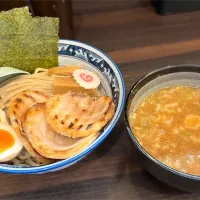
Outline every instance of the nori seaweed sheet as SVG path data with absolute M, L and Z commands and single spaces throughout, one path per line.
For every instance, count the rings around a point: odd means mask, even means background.
M 18 8 L 5 12 L 0 12 L 0 67 L 6 66 L 13 67 L 24 70 L 29 72 L 33 72 L 37 68 L 49 68 L 53 67 L 58 66 L 58 44 L 59 36 L 58 38 L 59 26 L 59 18 L 41 17 L 31 17 L 27 7 L 22 8 Z

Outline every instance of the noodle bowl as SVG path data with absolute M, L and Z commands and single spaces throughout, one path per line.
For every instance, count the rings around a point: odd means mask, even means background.
M 83 44 L 79 42 L 60 40 L 59 43 L 58 57 L 59 59 L 59 65 L 64 66 L 68 65 L 79 66 L 97 74 L 101 81 L 100 93 L 109 97 L 113 98 L 114 104 L 116 105 L 115 112 L 113 117 L 100 132 L 99 137 L 92 141 L 84 148 L 75 148 L 78 150 L 76 154 L 62 160 L 57 160 L 57 162 L 43 166 L 39 165 L 45 165 L 37 161 L 28 152 L 24 148 L 21 153 L 14 159 L 10 162 L 0 164 L 0 172 L 19 173 L 23 173 L 27 174 L 34 173 L 44 173 L 59 170 L 67 167 L 79 161 L 97 147 L 108 135 L 113 128 L 117 121 L 122 111 L 125 95 L 125 90 L 124 86 L 123 79 L 119 70 L 112 60 L 104 54 L 96 49 L 90 46 Z M 60 74 L 56 75 L 48 76 L 47 71 L 39 69 L 34 73 L 36 74 L 15 77 L 8 80 L 3 83 L 1 80 L 0 87 L 1 93 L 0 106 L 9 117 L 9 107 L 13 97 L 14 99 L 24 91 L 26 96 L 27 91 L 35 90 L 35 83 L 37 86 L 37 90 L 54 96 L 54 86 L 56 78 L 60 78 Z M 73 56 L 71 53 L 60 47 L 61 44 L 63 48 L 64 47 L 72 47 L 81 48 L 85 53 L 85 50 L 90 51 L 91 56 L 96 55 L 102 60 L 101 67 L 95 62 L 93 62 L 90 60 L 86 63 L 83 58 L 77 58 L 77 56 Z M 25 80 L 23 83 L 23 88 L 17 85 L 17 89 L 19 89 L 19 93 L 6 87 L 7 83 L 8 84 L 12 85 L 12 81 L 23 81 L 22 77 L 29 79 L 29 86 Z M 47 78 L 50 83 L 45 85 L 37 83 L 37 78 L 38 74 L 41 79 Z M 97 124 L 96 128 L 92 127 L 94 131 L 101 124 Z M 30 157 L 35 163 L 30 164 Z M 6 80 L 3 78 L 4 74 L 2 72 L 2 80 Z M 9 78 L 15 76 L 13 73 L 13 76 L 9 74 Z M 31 82 L 32 77 L 36 83 Z M 13 122 L 14 119 L 11 116 L 10 118 Z M 2 87 L 7 88 L 3 91 Z M 14 167 L 13 162 L 16 162 L 15 166 Z M 90 130 L 90 127 L 91 125 L 87 126 Z M 83 136 L 81 132 L 79 135 Z M 99 105 L 104 106 L 102 103 Z M 9 124 L 11 123 L 8 118 Z M 67 128 L 71 128 L 71 124 L 70 126 Z M 87 127 L 84 125 L 84 129 Z M 90 134 L 91 133 L 86 131 L 86 132 Z M 75 133 L 74 137 L 77 136 Z M 3 98 L 7 97 L 7 99 Z M 20 103 L 20 99 L 18 99 Z

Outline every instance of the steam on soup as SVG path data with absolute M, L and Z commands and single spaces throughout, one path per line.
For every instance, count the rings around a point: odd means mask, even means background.
M 136 138 L 143 147 L 149 153 L 155 158 L 169 166 L 183 172 L 196 175 L 200 175 L 200 89 L 183 86 L 177 86 L 163 89 L 148 96 L 141 103 L 136 110 L 136 112 L 130 116 L 132 129 Z

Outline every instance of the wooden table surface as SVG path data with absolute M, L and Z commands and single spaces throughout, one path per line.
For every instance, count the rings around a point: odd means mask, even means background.
M 122 114 L 118 123 L 108 138 L 94 151 L 86 158 L 79 163 L 71 167 L 58 172 L 44 175 L 12 175 L 0 174 L 0 200 L 19 200 L 23 199 L 34 200 L 52 199 L 67 200 L 127 200 L 131 199 L 138 200 L 152 199 L 157 200 L 161 199 L 163 200 L 168 199 L 173 200 L 177 199 L 186 200 L 200 199 L 199 195 L 180 192 L 162 183 L 144 171 L 139 165 L 135 157 L 134 149 L 126 131 Z M 157 16 L 151 7 L 144 7 L 115 11 L 92 13 L 85 15 L 76 15 L 75 18 L 77 40 L 89 43 L 97 47 L 106 52 L 117 62 L 125 80 L 127 93 L 131 87 L 140 77 L 153 70 L 169 65 L 188 63 L 200 64 L 200 12 L 189 13 L 165 16 Z

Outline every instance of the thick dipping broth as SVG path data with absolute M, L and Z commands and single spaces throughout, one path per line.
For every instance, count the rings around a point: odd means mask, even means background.
M 183 172 L 195 175 L 200 175 L 200 88 L 195 88 L 183 86 L 173 86 L 175 87 L 164 88 L 146 97 L 138 106 L 135 113 L 130 113 L 131 128 L 136 138 L 146 151 L 155 158 L 167 165 L 173 168 Z

